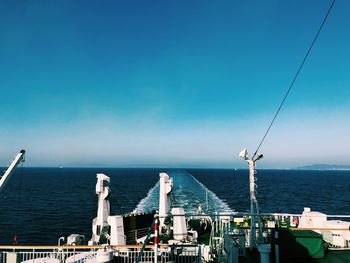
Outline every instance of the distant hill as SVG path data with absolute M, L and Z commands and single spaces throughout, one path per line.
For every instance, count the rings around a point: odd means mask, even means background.
M 324 164 L 315 164 L 313 165 L 298 167 L 295 169 L 308 170 L 350 170 L 350 165 L 342 165 Z

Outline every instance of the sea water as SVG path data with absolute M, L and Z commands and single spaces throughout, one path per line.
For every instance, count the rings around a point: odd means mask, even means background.
M 187 212 L 196 212 L 200 206 L 202 210 L 226 212 L 230 211 L 249 212 L 249 178 L 247 170 L 214 169 L 118 169 L 96 168 L 23 168 L 18 168 L 0 195 L 0 244 L 13 244 L 13 235 L 16 235 L 20 245 L 55 245 L 60 236 L 66 236 L 72 233 L 84 234 L 88 240 L 91 236 L 91 224 L 97 210 L 97 199 L 95 191 L 96 173 L 104 173 L 111 178 L 110 186 L 112 193 L 110 199 L 112 214 L 121 214 L 133 211 L 148 211 L 158 208 L 159 172 L 167 172 L 174 178 L 174 193 L 171 202 L 176 206 L 183 206 Z M 278 212 L 301 213 L 304 207 L 329 214 L 350 214 L 350 171 L 315 171 L 293 170 L 259 170 L 257 175 L 258 197 L 261 212 Z
M 183 170 L 167 171 L 173 182 L 172 192 L 170 196 L 172 207 L 182 207 L 188 213 L 193 213 L 204 212 L 208 213 L 221 212 L 233 212 L 233 211 L 226 202 L 222 200 L 213 192 L 199 181 L 191 174 Z M 159 200 L 159 181 L 150 190 L 145 198 L 142 199 L 138 204 L 135 210 L 137 212 L 149 212 L 154 210 L 158 210 Z

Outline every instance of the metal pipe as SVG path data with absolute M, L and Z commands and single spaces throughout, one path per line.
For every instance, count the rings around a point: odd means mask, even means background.
M 159 218 L 157 213 L 153 216 L 155 217 L 154 224 L 154 263 L 157 263 L 158 261 L 158 240 L 159 224 Z

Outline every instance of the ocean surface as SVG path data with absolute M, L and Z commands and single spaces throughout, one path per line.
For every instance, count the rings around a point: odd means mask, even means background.
M 159 169 L 118 169 L 96 168 L 17 168 L 5 188 L 0 194 L 0 245 L 13 244 L 13 235 L 16 235 L 20 245 L 56 245 L 59 237 L 75 233 L 84 234 L 87 239 L 91 239 L 91 221 L 96 216 L 97 206 L 97 196 L 95 192 L 96 173 L 104 173 L 111 178 L 111 214 L 124 214 L 135 210 L 140 211 L 148 211 L 158 207 L 159 172 L 168 172 L 174 179 L 174 189 L 173 204 L 184 207 L 187 212 L 196 211 L 200 205 L 204 211 L 208 205 L 209 210 L 245 212 L 249 210 L 249 183 L 248 170 L 210 169 L 173 169 L 169 170 Z M 258 192 L 257 196 L 261 212 L 278 212 L 301 213 L 304 207 L 329 214 L 350 214 L 350 171 L 316 171 L 294 170 L 258 170 L 257 178 Z

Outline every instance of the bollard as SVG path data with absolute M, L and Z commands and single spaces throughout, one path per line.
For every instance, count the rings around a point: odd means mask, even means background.
M 7 255 L 6 259 L 6 263 L 18 263 L 22 262 L 20 260 L 20 254 L 17 252 L 8 252 Z
M 263 263 L 270 263 L 270 259 L 271 245 L 267 244 L 263 244 L 265 245 L 258 245 L 257 248 L 260 254 L 260 260 L 261 258 L 260 262 Z
M 100 249 L 97 251 L 96 258 L 96 262 L 99 263 L 107 263 L 112 262 L 114 257 L 113 254 L 113 250 L 104 248 L 105 249 Z

